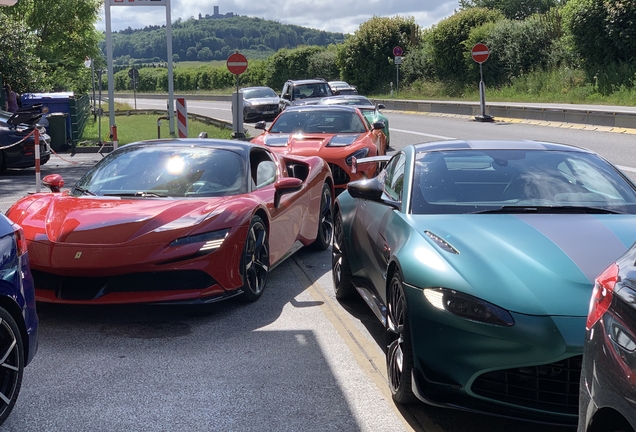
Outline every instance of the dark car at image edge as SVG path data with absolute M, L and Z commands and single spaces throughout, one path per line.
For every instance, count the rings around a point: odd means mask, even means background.
M 50 144 L 51 138 L 46 132 L 45 128 L 38 124 L 42 114 L 39 106 L 35 106 L 19 110 L 16 114 L 0 110 L 0 171 L 4 171 L 8 168 L 27 168 L 36 166 L 34 142 L 35 143 L 34 131 L 37 126 L 39 135 L 40 164 L 47 163 L 51 155 Z
M 636 247 L 632 246 L 628 251 L 605 269 L 596 279 L 586 324 L 586 332 L 581 377 L 578 431 L 583 432 L 634 432 L 636 426 Z

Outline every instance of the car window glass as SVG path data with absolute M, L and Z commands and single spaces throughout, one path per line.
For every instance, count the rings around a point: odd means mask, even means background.
M 251 166 L 251 176 L 253 183 L 253 189 L 259 189 L 275 182 L 276 178 L 276 165 L 267 152 L 257 150 L 253 150 L 250 156 Z
M 405 161 L 406 159 L 404 154 L 399 154 L 391 159 L 385 170 L 384 181 L 384 190 L 385 198 L 398 202 L 402 202 L 402 197 L 404 182 Z
M 131 196 L 155 195 L 165 197 L 224 196 L 245 193 L 247 185 L 245 180 L 243 160 L 239 154 L 226 150 L 206 148 L 191 148 L 160 146 L 131 146 L 124 147 L 121 151 L 110 154 L 89 171 L 78 183 L 79 187 L 96 195 Z
M 469 150 L 471 151 L 423 152 L 417 154 L 412 195 L 412 212 L 417 213 L 466 213 L 500 208 L 504 206 L 579 207 L 591 207 L 620 212 L 636 213 L 636 193 L 633 188 L 613 167 L 596 155 L 587 152 L 534 150 Z

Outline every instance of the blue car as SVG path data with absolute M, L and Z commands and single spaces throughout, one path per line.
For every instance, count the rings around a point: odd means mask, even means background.
M 32 360 L 37 351 L 38 341 L 38 321 L 34 291 L 34 286 L 29 264 L 26 240 L 22 229 L 0 213 L 0 375 L 0 425 L 7 419 L 15 404 L 20 390 L 24 369 Z

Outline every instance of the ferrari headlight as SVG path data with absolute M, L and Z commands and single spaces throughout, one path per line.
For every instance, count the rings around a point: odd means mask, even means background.
M 352 166 L 352 159 L 354 158 L 359 159 L 363 158 L 367 156 L 369 152 L 369 148 L 365 147 L 353 153 L 346 158 L 345 161 L 348 166 Z
M 229 233 L 230 229 L 225 229 L 221 230 L 206 233 L 183 237 L 177 239 L 170 243 L 170 247 L 176 247 L 196 243 L 203 243 L 199 250 L 202 253 L 210 253 L 220 248 Z
M 480 299 L 454 290 L 441 288 L 431 288 L 423 290 L 425 298 L 429 301 L 430 304 L 438 309 L 443 310 L 459 317 L 473 321 L 502 326 L 510 326 L 514 325 L 514 320 L 509 312 L 493 304 Z

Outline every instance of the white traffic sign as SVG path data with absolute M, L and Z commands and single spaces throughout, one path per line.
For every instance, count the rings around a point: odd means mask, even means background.
M 401 56 L 395 56 L 394 58 L 394 62 L 397 66 L 398 65 L 402 64 L 403 57 Z

